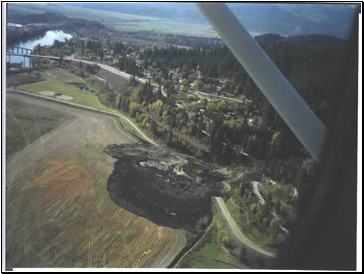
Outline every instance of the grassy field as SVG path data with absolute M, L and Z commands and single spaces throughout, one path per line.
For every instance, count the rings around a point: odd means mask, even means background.
M 73 97 L 72 102 L 99 109 L 102 110 L 108 110 L 108 108 L 102 105 L 99 101 L 97 96 L 93 94 L 87 94 L 83 92 L 77 86 L 70 84 L 57 80 L 47 80 L 49 81 L 21 88 L 21 90 L 37 94 L 42 91 L 46 91 L 59 92 L 63 95 L 65 95 Z
M 65 82 L 66 83 L 79 83 L 84 84 L 85 82 L 82 78 L 72 73 L 71 73 L 64 69 L 57 67 L 56 67 L 49 70 L 45 74 L 49 76 L 54 79 Z M 45 76 L 44 74 L 43 72 L 43 76 Z
M 206 37 L 217 37 L 217 33 L 213 30 L 211 26 L 204 24 L 193 23 L 181 20 L 146 20 L 148 21 L 133 22 L 129 22 L 121 23 L 115 22 L 111 24 L 105 24 L 114 27 L 119 30 L 130 31 L 130 30 L 137 31 L 153 31 L 165 33 L 170 33 L 180 35 L 186 35 Z
M 208 269 L 236 269 L 247 268 L 238 258 L 233 255 L 225 248 L 223 244 L 223 240 L 225 237 L 224 229 L 217 219 L 215 216 L 210 228 L 205 237 L 197 247 L 189 253 L 181 263 L 180 266 L 185 268 Z
M 242 212 L 240 208 L 232 201 L 232 198 L 230 198 L 226 203 L 226 205 L 235 221 L 238 225 L 242 231 L 244 231 L 243 229 L 244 225 L 242 224 L 244 224 L 243 220 L 244 212 Z

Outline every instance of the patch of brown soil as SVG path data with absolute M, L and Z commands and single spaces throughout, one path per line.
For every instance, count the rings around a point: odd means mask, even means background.
M 49 202 L 62 198 L 68 202 L 71 202 L 82 194 L 85 188 L 89 187 L 91 182 L 95 176 L 92 172 L 90 168 L 79 164 L 77 160 L 63 160 L 53 159 L 48 161 L 49 166 L 46 173 L 41 174 L 34 182 L 35 185 L 44 185 L 47 189 L 45 196 L 46 201 Z

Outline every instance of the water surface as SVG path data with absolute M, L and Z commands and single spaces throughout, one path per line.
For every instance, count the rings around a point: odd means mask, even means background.
M 33 50 L 34 47 L 39 44 L 43 46 L 53 45 L 54 41 L 57 40 L 61 42 L 65 42 L 65 39 L 69 39 L 72 38 L 72 34 L 66 33 L 60 30 L 50 30 L 52 31 L 47 31 L 44 35 L 44 36 L 33 39 L 26 41 L 16 43 L 13 45 L 8 46 L 8 51 L 12 51 L 12 46 L 25 48 Z M 11 63 L 19 63 L 23 62 L 25 65 L 25 67 L 29 67 L 29 58 L 27 58 L 16 56 L 11 56 L 10 59 Z M 9 62 L 9 56 L 7 56 L 7 62 Z M 19 53 L 22 53 L 20 49 Z M 16 52 L 15 48 L 14 51 Z M 24 53 L 25 55 L 25 50 Z

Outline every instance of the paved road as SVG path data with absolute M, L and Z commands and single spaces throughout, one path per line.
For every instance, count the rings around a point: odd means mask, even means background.
M 118 70 L 108 65 L 99 63 L 97 62 L 80 59 L 78 59 L 71 57 L 64 57 L 63 60 L 66 61 L 80 62 L 82 63 L 91 65 L 96 64 L 101 68 L 102 68 L 108 71 L 123 77 L 129 79 L 133 76 L 129 74 Z M 41 58 L 48 59 L 57 60 L 60 58 L 56 56 L 43 55 L 25 54 L 10 53 L 13 56 L 29 57 L 34 58 Z M 136 81 L 137 80 L 142 83 L 146 83 L 147 79 L 136 77 Z M 158 85 L 154 83 L 152 83 L 153 86 L 158 87 Z
M 72 57 L 66 57 L 62 59 L 66 61 L 80 62 L 86 64 L 92 65 L 95 64 L 104 69 L 119 76 L 129 79 L 133 76 L 129 74 L 116 69 L 108 65 L 92 61 L 85 60 L 81 59 L 77 59 Z M 37 58 L 41 58 L 57 60 L 60 58 L 56 56 L 41 55 L 37 55 L 29 54 L 31 55 L 23 54 L 11 53 L 11 55 L 15 56 L 28 57 Z M 148 80 L 144 78 L 136 77 L 135 77 L 137 81 L 141 82 L 142 83 L 146 83 Z M 161 88 L 161 92 L 164 97 L 167 97 L 167 93 L 163 91 L 165 90 L 163 86 Z M 152 86 L 157 87 L 159 85 L 155 83 L 151 83 Z
M 251 184 L 253 187 L 253 192 L 256 197 L 260 203 L 264 205 L 265 204 L 265 200 L 263 196 L 261 194 L 259 189 L 259 185 L 260 183 L 256 181 L 252 181 L 254 182 L 251 182 Z
M 247 246 L 262 254 L 263 254 L 269 257 L 275 257 L 275 253 L 266 250 L 262 248 L 250 240 L 243 234 L 228 210 L 224 201 L 221 197 L 214 197 L 213 199 L 215 200 L 224 216 L 230 228 L 230 234 L 237 246 L 241 248 Z

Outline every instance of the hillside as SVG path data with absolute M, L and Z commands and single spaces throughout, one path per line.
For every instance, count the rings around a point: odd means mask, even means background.
M 191 3 L 91 3 L 86 3 L 42 4 L 9 4 L 9 14 L 49 12 L 58 12 L 71 17 L 81 17 L 87 20 L 91 18 L 103 22 L 109 26 L 124 30 L 153 30 L 166 33 L 187 34 L 198 36 L 217 36 L 195 4 Z M 355 6 L 351 5 L 303 4 L 298 5 L 292 4 L 229 4 L 228 6 L 253 36 L 266 33 L 276 33 L 284 36 L 293 35 L 311 34 L 315 33 L 331 35 L 344 38 L 348 36 L 355 13 Z

